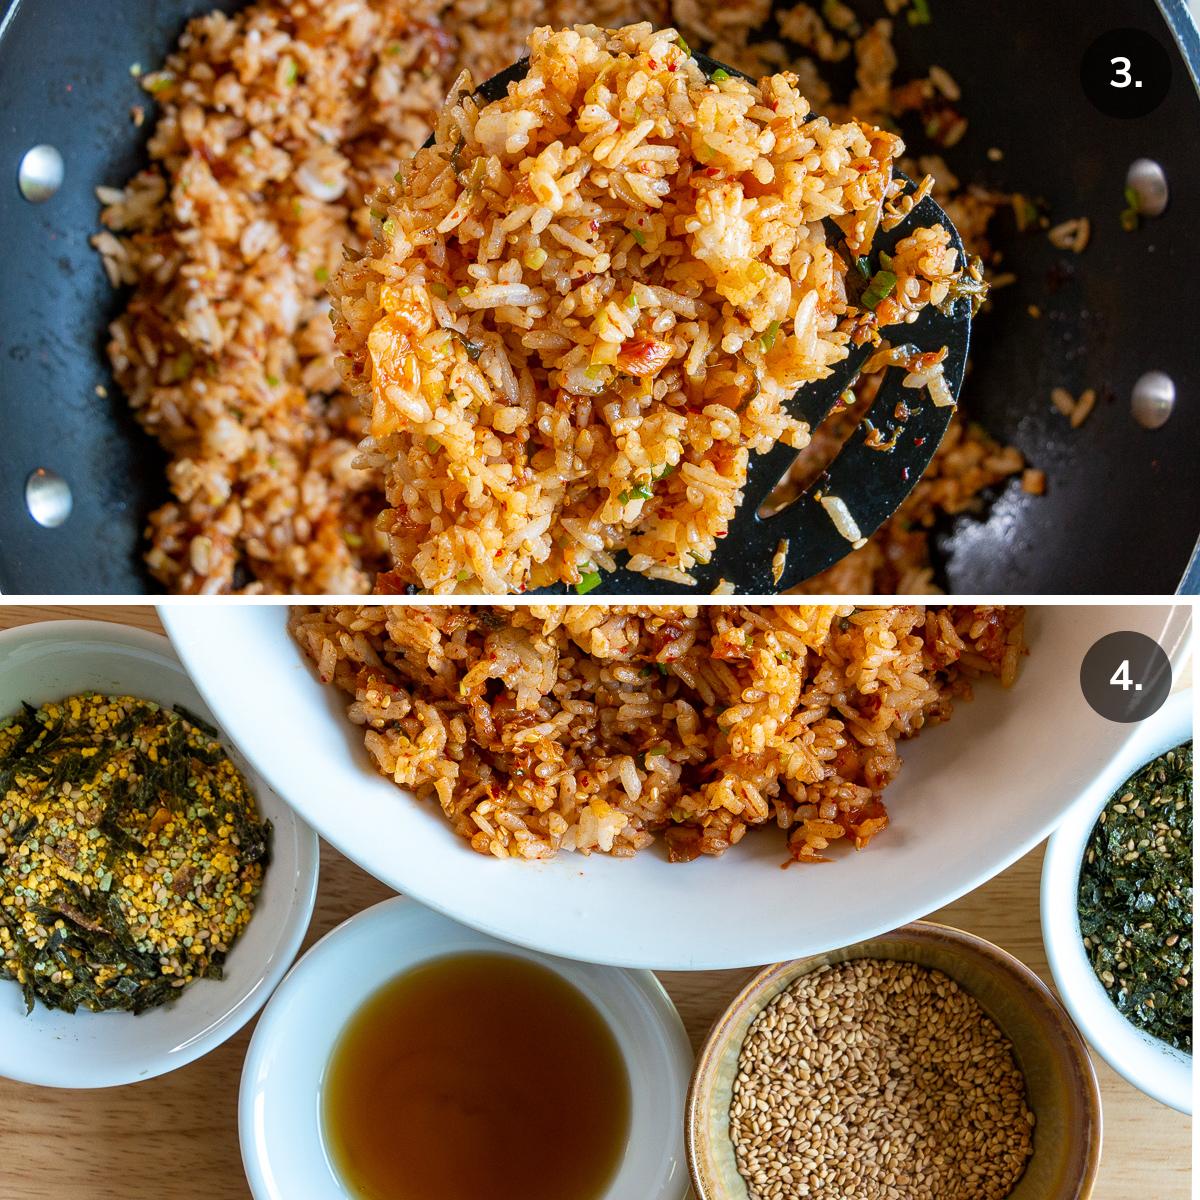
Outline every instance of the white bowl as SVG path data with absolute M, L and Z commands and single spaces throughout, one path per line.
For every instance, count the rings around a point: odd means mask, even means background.
M 340 1033 L 359 1007 L 381 986 L 418 963 L 458 952 L 498 951 L 542 963 L 579 989 L 595 1006 L 615 1036 L 628 1070 L 631 1094 L 629 1138 L 618 1171 L 605 1194 L 606 1200 L 681 1200 L 689 1184 L 683 1154 L 683 1104 L 692 1065 L 691 1048 L 674 1005 L 652 974 L 608 969 L 540 955 L 508 946 L 397 896 L 349 918 L 308 951 L 273 996 L 257 1026 L 244 1065 L 239 1101 L 239 1128 L 243 1161 L 255 1200 L 340 1200 L 350 1194 L 335 1171 L 326 1149 L 319 1100 L 325 1070 Z
M 1193 737 L 1193 695 L 1188 689 L 1172 695 L 1158 712 L 1138 725 L 1133 736 L 1080 796 L 1049 841 L 1041 879 L 1041 921 L 1044 944 L 1051 970 L 1063 1003 L 1096 1052 L 1119 1074 L 1146 1094 L 1186 1114 L 1192 1113 L 1192 1057 L 1145 1033 L 1116 1009 L 1094 972 L 1082 942 L 1077 909 L 1078 882 L 1085 846 L 1101 812 L 1123 783 L 1146 763 Z
M 254 789 L 262 813 L 273 822 L 272 858 L 253 917 L 227 957 L 223 980 L 198 980 L 186 987 L 177 1002 L 139 1014 L 50 1011 L 38 1003 L 28 1017 L 18 984 L 0 979 L 0 1075 L 40 1085 L 79 1088 L 114 1086 L 152 1077 L 188 1064 L 228 1039 L 258 1011 L 296 956 L 311 915 L 317 884 L 318 851 L 316 835 L 243 761 L 227 737 L 221 738 Z M 204 719 L 213 719 L 164 637 L 111 623 L 86 621 L 49 621 L 0 631 L 0 718 L 16 712 L 24 700 L 36 705 L 90 688 L 108 694 L 130 694 L 168 705 L 181 704 Z
M 417 802 L 378 773 L 367 757 L 361 731 L 347 720 L 345 695 L 321 683 L 286 630 L 284 609 L 261 605 L 167 605 L 159 611 L 175 646 L 213 711 L 258 769 L 327 839 L 377 878 L 450 916 L 503 939 L 555 954 L 626 966 L 678 969 L 729 968 L 802 957 L 865 939 L 919 918 L 985 882 L 1048 836 L 1079 791 L 1120 748 L 1133 731 L 1095 715 L 1079 691 L 1079 669 L 1084 653 L 1100 636 L 1121 628 L 1147 632 L 1171 653 L 1178 650 L 1189 620 L 1186 607 L 1055 606 L 1030 608 L 1027 624 L 1032 649 L 1012 690 L 982 681 L 972 702 L 958 704 L 952 720 L 901 746 L 905 764 L 886 795 L 892 826 L 861 853 L 850 852 L 833 864 L 779 869 L 788 854 L 779 830 L 755 830 L 721 858 L 671 865 L 660 846 L 627 859 L 564 853 L 547 862 L 501 862 L 473 851 L 452 832 L 436 804 Z

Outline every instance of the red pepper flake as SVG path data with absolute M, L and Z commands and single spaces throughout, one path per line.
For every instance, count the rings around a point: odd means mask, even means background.
M 902 475 L 902 479 L 907 482 L 910 477 L 910 468 L 906 466 L 903 468 Z
M 648 65 L 651 70 L 657 70 L 657 63 L 653 60 L 649 60 Z
M 672 62 L 667 65 L 668 72 L 673 73 L 677 70 L 677 64 L 674 62 Z
M 922 446 L 925 443 L 926 439 L 925 437 L 914 438 L 914 445 L 918 447 Z
M 597 232 L 600 227 L 600 223 L 598 219 L 593 219 L 589 222 L 589 226 L 592 232 Z
M 723 538 L 727 536 L 727 531 L 716 532 L 715 536 L 718 538 Z

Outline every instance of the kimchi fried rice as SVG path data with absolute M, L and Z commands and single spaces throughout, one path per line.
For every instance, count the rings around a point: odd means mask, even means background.
M 609 31 L 590 25 L 530 35 L 527 73 L 490 104 L 477 99 L 469 72 L 456 82 L 431 144 L 401 165 L 393 185 L 371 198 L 375 237 L 331 282 L 335 332 L 349 387 L 361 396 L 368 424 L 365 458 L 384 478 L 393 583 L 438 592 L 510 593 L 614 571 L 616 550 L 629 550 L 628 569 L 686 585 L 692 568 L 709 561 L 740 503 L 750 455 L 784 442 L 799 450 L 809 443 L 809 427 L 783 408 L 799 387 L 828 376 L 854 343 L 877 339 L 880 327 L 913 320 L 925 305 L 945 302 L 963 269 L 945 227 L 919 227 L 899 241 L 875 282 L 853 295 L 846 276 L 870 254 L 876 231 L 898 221 L 914 202 L 892 170 L 902 139 L 873 126 L 815 116 L 788 73 L 769 74 L 754 85 L 721 69 L 710 80 L 676 30 L 643 23 Z M 954 404 L 936 358 L 927 383 L 935 404 Z
M 289 628 L 324 680 L 349 695 L 349 720 L 362 727 L 367 752 L 384 775 L 423 798 L 436 800 L 455 832 L 482 854 L 539 860 L 564 849 L 629 856 L 662 836 L 673 861 L 721 854 L 754 826 L 772 824 L 785 831 L 789 852 L 798 861 L 821 861 L 835 846 L 863 847 L 890 823 L 882 795 L 902 764 L 897 743 L 951 716 L 954 700 L 970 697 L 973 679 L 991 675 L 1010 686 L 1023 653 L 1023 610 L 1012 607 L 699 606 L 651 608 L 569 605 L 473 607 L 379 606 L 293 609 Z
M 392 184 L 395 168 L 429 136 L 445 98 L 464 68 L 482 80 L 516 60 L 532 29 L 591 21 L 611 28 L 642 20 L 679 30 L 686 42 L 754 76 L 794 70 L 799 92 L 832 121 L 883 124 L 909 118 L 922 150 L 899 164 L 911 177 L 937 176 L 935 191 L 974 253 L 987 254 L 987 225 L 993 214 L 1022 199 L 959 186 L 940 155 L 966 125 L 941 69 L 913 79 L 902 76 L 891 44 L 892 18 L 861 22 L 847 5 L 775 7 L 781 40 L 763 30 L 772 9 L 767 0 L 491 0 L 293 0 L 258 0 L 231 14 L 216 12 L 192 19 L 164 65 L 139 79 L 157 107 L 147 167 L 122 187 L 100 188 L 103 229 L 94 240 L 113 284 L 129 289 L 108 342 L 114 376 L 140 423 L 168 451 L 169 500 L 150 517 L 146 558 L 150 572 L 169 592 L 367 593 L 392 565 L 381 473 L 361 460 L 357 446 L 371 431 L 337 372 L 326 285 L 341 262 L 343 244 L 360 254 L 374 233 L 368 197 Z M 911 497 L 902 513 L 816 585 L 853 591 L 932 588 L 926 534 L 942 514 L 978 504 L 978 491 L 1022 470 L 1023 461 L 956 417 L 951 427 L 956 449 L 934 461 L 937 485 Z M 822 77 L 821 62 L 853 59 L 856 84 L 851 96 L 836 97 Z M 906 0 L 888 0 L 889 12 L 899 13 Z

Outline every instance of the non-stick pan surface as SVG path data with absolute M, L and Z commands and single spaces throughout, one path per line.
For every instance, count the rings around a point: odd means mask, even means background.
M 961 178 L 1042 197 L 1056 220 L 1087 215 L 1092 221 L 1092 243 L 1081 256 L 1054 249 L 1043 235 L 1019 235 L 1002 224 L 997 239 L 1018 282 L 998 292 L 977 329 L 964 399 L 970 415 L 1003 441 L 1013 441 L 1049 478 L 1048 494 L 1032 498 L 1010 481 L 982 512 L 949 520 L 936 537 L 941 585 L 962 592 L 1159 593 L 1181 587 L 1200 528 L 1196 454 L 1200 441 L 1200 341 L 1194 317 L 1200 284 L 1200 108 L 1194 78 L 1200 45 L 1179 0 L 1169 0 L 1165 14 L 1150 0 L 1060 0 L 1038 4 L 934 0 L 931 25 L 895 24 L 902 80 L 940 63 L 962 84 L 969 133 L 947 157 Z M 130 418 L 106 368 L 105 326 L 120 307 L 87 240 L 97 227 L 96 185 L 121 183 L 142 164 L 151 119 L 138 131 L 129 119 L 132 104 L 151 105 L 129 68 L 157 66 L 189 16 L 234 2 L 127 0 L 64 4 L 51 0 L 18 0 L 0 24 L 0 230 L 3 249 L 0 307 L 0 586 L 7 593 L 130 593 L 154 589 L 139 560 L 146 514 L 166 498 L 162 455 Z M 1079 86 L 1079 60 L 1098 34 L 1124 26 L 1149 31 L 1171 56 L 1172 82 L 1167 98 L 1151 116 L 1128 121 L 1102 115 Z M 1143 156 L 1163 165 L 1172 191 L 1167 213 L 1129 234 L 1119 224 L 1127 166 Z M 66 160 L 66 182 L 49 201 L 31 206 L 17 192 L 18 163 L 29 146 L 54 144 Z M 64 476 L 75 497 L 72 516 L 57 529 L 39 527 L 25 508 L 25 478 L 38 467 Z M 1149 433 L 1132 421 L 1129 404 L 1133 383 L 1150 369 L 1170 374 L 1180 397 L 1165 428 Z M 1075 394 L 1094 386 L 1102 398 L 1083 428 L 1071 431 L 1048 399 L 1059 384 Z

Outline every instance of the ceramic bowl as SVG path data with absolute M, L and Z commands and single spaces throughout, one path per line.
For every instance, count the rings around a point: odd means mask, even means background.
M 0 1075 L 35 1084 L 77 1088 L 113 1086 L 149 1078 L 186 1065 L 228 1039 L 257 1012 L 294 960 L 311 916 L 317 884 L 318 852 L 316 835 L 243 760 L 227 737 L 221 739 L 255 791 L 262 814 L 273 822 L 272 859 L 251 921 L 228 955 L 223 980 L 195 980 L 173 1004 L 139 1014 L 50 1011 L 38 1003 L 28 1017 L 18 984 L 0 979 Z M 216 723 L 163 636 L 111 623 L 87 621 L 52 621 L 13 627 L 0 633 L 0 717 L 16 712 L 22 701 L 38 704 L 87 689 L 149 698 L 167 706 L 181 704 L 202 718 Z
M 752 831 L 727 855 L 671 864 L 659 843 L 629 859 L 564 853 L 549 861 L 497 863 L 454 834 L 435 803 L 421 803 L 379 774 L 367 756 L 361 729 L 348 722 L 345 695 L 321 683 L 286 630 L 286 612 L 278 607 L 165 604 L 160 611 L 173 643 L 214 712 L 252 762 L 330 843 L 393 889 L 494 936 L 548 953 L 629 967 L 688 970 L 752 966 L 822 952 L 920 918 L 985 882 L 1047 837 L 1078 791 L 1131 734 L 1094 714 L 1079 691 L 1079 665 L 1088 648 L 1103 634 L 1122 629 L 1145 631 L 1171 652 L 1182 636 L 1188 610 L 1163 606 L 1031 606 L 1026 630 L 1031 649 L 1014 686 L 1007 691 L 988 679 L 978 684 L 973 701 L 956 704 L 952 720 L 902 744 L 904 766 L 886 794 L 892 826 L 861 853 L 848 852 L 824 870 L 779 870 L 787 856 L 784 838 L 775 828 Z
M 1193 737 L 1193 696 L 1190 689 L 1173 694 L 1153 716 L 1139 723 L 1133 736 L 1078 799 L 1049 842 L 1043 866 L 1041 889 L 1041 917 L 1043 938 L 1050 966 L 1062 1000 L 1096 1052 L 1117 1072 L 1141 1091 L 1182 1112 L 1192 1113 L 1192 1057 L 1141 1031 L 1116 1009 L 1094 972 L 1082 943 L 1077 910 L 1078 882 L 1084 851 L 1100 813 L 1122 784 L 1146 763 Z
M 604 1200 L 681 1200 L 688 1187 L 683 1158 L 683 1100 L 693 1056 L 676 1009 L 651 973 L 615 970 L 544 956 L 503 944 L 397 896 L 355 915 L 306 952 L 271 999 L 256 1028 L 244 1066 L 239 1103 L 240 1140 L 247 1177 L 255 1200 L 342 1200 L 350 1194 L 328 1157 L 319 1101 L 324 1074 L 339 1035 L 363 1003 L 383 985 L 416 964 L 457 952 L 490 951 L 523 957 L 555 971 L 587 997 L 612 1029 L 628 1070 L 631 1094 L 630 1134 L 622 1161 Z
M 974 935 L 935 923 L 918 922 L 879 937 L 829 953 L 767 967 L 748 983 L 713 1027 L 699 1055 L 687 1099 L 686 1130 L 688 1163 L 697 1200 L 746 1200 L 749 1192 L 736 1167 L 729 1125 L 729 1111 L 738 1058 L 749 1027 L 766 1005 L 803 975 L 828 964 L 859 958 L 875 958 L 911 962 L 940 970 L 973 995 L 1010 1040 L 1027 1085 L 1028 1102 L 1035 1115 L 1034 1153 L 1009 1200 L 1085 1200 L 1091 1193 L 1099 1165 L 1102 1130 L 1101 1102 L 1097 1082 L 1086 1047 L 1066 1013 L 1038 977 L 1010 954 Z

